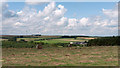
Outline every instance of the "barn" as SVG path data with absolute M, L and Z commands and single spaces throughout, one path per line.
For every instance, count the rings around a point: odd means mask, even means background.
M 73 42 L 73 44 L 79 44 L 86 45 L 88 43 L 86 42 Z
M 86 42 L 70 42 L 70 44 L 79 44 L 86 45 L 88 43 Z

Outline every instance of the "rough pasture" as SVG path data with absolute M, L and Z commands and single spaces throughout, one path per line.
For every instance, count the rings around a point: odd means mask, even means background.
M 56 47 L 44 48 L 39 50 L 34 48 L 3 48 L 2 51 L 3 52 L 2 57 L 2 62 L 3 66 L 117 66 L 118 64 L 118 55 L 117 46 L 94 46 L 90 47 L 82 47 L 78 48 L 74 47 Z

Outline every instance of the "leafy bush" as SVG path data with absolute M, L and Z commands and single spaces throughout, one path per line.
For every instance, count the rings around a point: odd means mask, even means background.
M 35 43 L 23 42 L 10 41 L 2 41 L 2 48 L 34 48 L 36 44 Z
M 35 44 L 44 45 L 44 42 L 35 42 Z
M 78 46 L 83 47 L 88 45 L 85 44 L 74 44 L 71 46 Z
M 18 39 L 16 37 L 12 37 L 7 40 L 9 41 L 16 41 Z
M 57 43 L 53 44 L 57 47 L 60 46 L 67 47 L 68 45 L 68 43 Z
M 23 39 L 20 39 L 21 42 L 28 42 Z

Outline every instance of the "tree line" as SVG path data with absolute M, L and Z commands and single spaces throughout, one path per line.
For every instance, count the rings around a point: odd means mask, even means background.
M 114 36 L 112 37 L 102 37 L 95 39 L 93 39 L 89 40 L 87 45 L 90 46 L 109 46 L 120 45 L 120 38 L 119 40 L 120 36 Z

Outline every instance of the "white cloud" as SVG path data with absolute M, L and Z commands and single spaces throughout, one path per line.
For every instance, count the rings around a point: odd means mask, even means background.
M 87 23 L 88 22 L 88 18 L 83 18 L 79 20 L 81 21 L 79 22 L 83 23 Z
M 23 13 L 23 12 L 24 11 L 20 11 L 15 14 L 19 15 Z
M 44 20 L 49 20 L 51 18 L 49 17 L 45 17 Z
M 65 7 L 61 5 L 58 5 L 58 9 L 59 8 L 63 9 Z
M 3 34 L 26 34 L 26 30 L 29 34 L 39 33 L 44 34 L 72 34 L 70 35 L 77 34 L 95 35 L 106 35 L 111 34 L 109 35 L 117 34 L 117 22 L 116 17 L 117 17 L 116 13 L 116 9 L 102 9 L 104 16 L 108 16 L 107 18 L 100 16 L 99 15 L 94 17 L 84 17 L 80 19 L 73 18 L 69 18 L 64 16 L 67 11 L 67 9 L 62 5 L 60 5 L 56 6 L 55 2 L 50 2 L 43 10 L 39 10 L 37 13 L 37 10 L 33 8 L 31 8 L 27 5 L 24 9 L 18 12 L 13 11 L 11 10 L 7 10 L 7 7 L 6 7 L 4 15 L 5 19 L 3 21 Z M 113 16 L 111 15 L 109 14 L 113 14 Z
M 42 14 L 45 16 L 46 16 L 52 13 L 53 10 L 54 12 L 55 6 L 55 2 L 51 2 L 51 3 L 47 5 L 44 9 Z
M 63 7 L 65 6 L 59 5 L 58 6 L 58 7 L 54 12 L 55 17 L 64 16 L 64 13 L 68 10 Z
M 84 17 L 79 20 L 80 24 L 84 26 L 89 24 L 88 21 L 89 19 Z
M 68 27 L 75 27 L 77 24 L 77 19 L 69 19 L 68 22 Z
M 17 26 L 21 26 L 23 24 L 19 22 L 17 22 L 13 25 Z
M 41 5 L 51 1 L 52 0 L 25 0 L 26 4 L 31 5 Z
M 113 17 L 118 17 L 118 10 L 116 9 L 102 9 L 103 13 L 109 17 L 115 18 Z
M 67 18 L 66 17 L 62 17 L 59 22 L 57 22 L 58 27 L 59 26 L 63 25 L 63 26 L 67 25 Z

